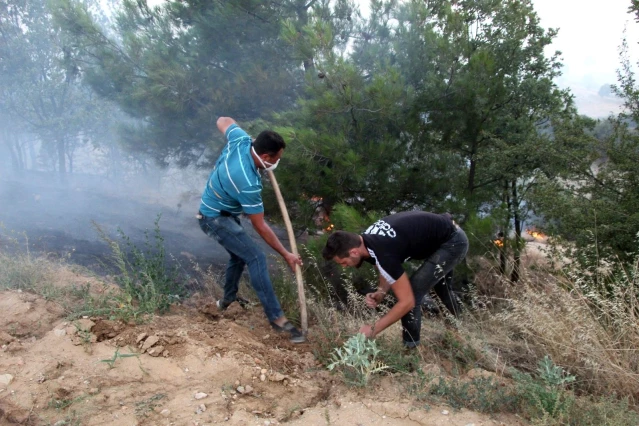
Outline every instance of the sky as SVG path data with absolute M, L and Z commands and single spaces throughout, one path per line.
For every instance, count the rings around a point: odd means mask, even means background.
M 563 62 L 563 75 L 557 79 L 557 84 L 563 88 L 569 87 L 575 98 L 576 104 L 580 113 L 593 117 L 601 117 L 620 111 L 621 101 L 611 96 L 603 97 L 598 94 L 602 86 L 617 83 L 616 71 L 619 67 L 619 48 L 626 27 L 631 60 L 635 65 L 639 58 L 639 23 L 634 22 L 634 16 L 628 13 L 631 0 L 533 0 L 534 6 L 540 18 L 542 26 L 546 28 L 559 28 L 559 32 L 548 54 L 558 50 L 562 52 Z

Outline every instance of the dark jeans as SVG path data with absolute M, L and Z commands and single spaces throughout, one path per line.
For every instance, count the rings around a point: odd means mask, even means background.
M 244 267 L 248 265 L 250 281 L 262 305 L 268 320 L 272 321 L 284 315 L 271 283 L 267 267 L 267 263 L 265 254 L 245 231 L 238 217 L 232 216 L 222 216 L 213 218 L 204 216 L 199 222 L 201 229 L 208 235 L 216 240 L 228 251 L 231 256 L 227 266 L 224 285 L 224 295 L 223 300 L 227 302 L 236 301 L 239 283 Z
M 403 328 L 403 337 L 404 345 L 408 347 L 417 346 L 420 342 L 421 316 L 422 318 L 421 306 L 423 298 L 433 289 L 450 312 L 454 315 L 458 315 L 462 311 L 459 303 L 452 291 L 452 269 L 463 260 L 468 250 L 468 238 L 462 229 L 458 227 L 449 238 L 436 252 L 427 259 L 424 263 L 410 278 L 411 287 L 414 294 L 416 305 L 409 313 L 402 317 L 401 321 Z

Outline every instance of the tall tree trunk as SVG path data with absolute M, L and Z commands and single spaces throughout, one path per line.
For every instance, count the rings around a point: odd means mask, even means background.
M 59 170 L 59 174 L 62 180 L 66 180 L 66 155 L 65 142 L 64 137 L 59 137 L 56 142 Z
M 34 142 L 30 136 L 27 142 L 27 150 L 29 154 L 29 162 L 28 169 L 33 170 L 37 169 L 37 156 L 34 145 Z
M 511 275 L 511 282 L 518 282 L 520 277 L 521 251 L 521 219 L 519 211 L 519 203 L 517 189 L 517 184 L 516 180 L 511 181 L 512 189 L 512 200 L 514 223 L 515 238 L 513 246 L 513 267 Z
M 510 207 L 511 203 L 509 193 L 508 181 L 504 181 L 503 196 L 503 203 L 506 207 L 506 216 L 503 223 L 500 233 L 502 240 L 502 245 L 499 251 L 499 271 L 504 277 L 507 273 L 507 256 L 508 240 L 510 217 Z
M 10 154 L 12 167 L 16 173 L 21 172 L 24 168 L 24 163 L 21 157 L 20 153 L 19 144 L 15 135 L 10 133 L 7 129 L 3 133 L 3 138 L 4 144 L 7 148 Z

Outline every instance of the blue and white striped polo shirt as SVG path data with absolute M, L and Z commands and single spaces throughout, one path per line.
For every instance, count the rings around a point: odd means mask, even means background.
M 236 124 L 232 124 L 226 131 L 225 135 L 228 142 L 220 156 L 208 180 L 201 199 L 200 211 L 204 216 L 216 217 L 221 215 L 221 211 L 225 211 L 237 216 L 243 212 L 250 215 L 264 212 L 261 194 L 262 188 L 261 177 L 254 163 L 251 153 L 252 138 Z

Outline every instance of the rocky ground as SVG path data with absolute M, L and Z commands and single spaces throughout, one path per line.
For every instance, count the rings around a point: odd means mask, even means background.
M 211 299 L 195 297 L 183 304 L 174 306 L 169 313 L 142 324 L 117 322 L 98 317 L 87 317 L 72 321 L 65 319 L 63 306 L 31 293 L 6 289 L 0 296 L 0 424 L 47 425 L 272 425 L 279 424 L 302 425 L 524 425 L 514 416 L 498 417 L 419 402 L 401 384 L 407 377 L 389 375 L 378 378 L 367 388 L 350 388 L 344 385 L 339 375 L 330 373 L 313 357 L 314 329 L 309 330 L 309 343 L 294 345 L 272 331 L 258 306 L 247 309 L 232 305 L 226 312 L 219 312 Z M 94 292 L 107 291 L 107 287 L 94 278 L 66 270 L 57 274 L 56 287 L 91 283 Z M 441 367 L 424 362 L 423 369 L 447 374 Z M 493 374 L 485 371 L 474 371 L 468 374 Z

